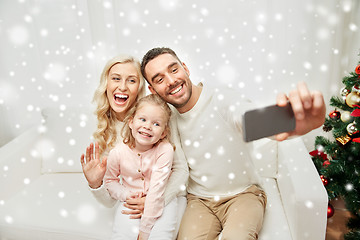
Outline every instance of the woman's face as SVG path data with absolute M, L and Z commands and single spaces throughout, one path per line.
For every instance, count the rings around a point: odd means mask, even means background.
M 138 93 L 140 82 L 140 78 L 137 69 L 133 63 L 117 63 L 110 69 L 107 82 L 107 88 L 106 92 L 109 103 L 111 107 L 116 113 L 117 119 L 122 121 L 125 117 L 128 110 L 132 107 L 136 100 Z

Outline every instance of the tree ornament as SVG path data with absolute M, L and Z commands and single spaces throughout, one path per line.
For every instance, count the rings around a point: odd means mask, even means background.
M 355 69 L 355 73 L 359 75 L 360 75 L 360 65 L 358 65 Z
M 360 117 L 360 106 L 358 105 L 356 105 L 354 106 L 358 108 L 354 110 L 353 110 L 351 114 L 351 116 L 356 117 Z
M 328 184 L 328 179 L 322 175 L 320 175 L 320 177 L 322 181 L 324 186 L 327 186 Z
M 321 158 L 323 159 L 321 160 L 328 160 L 327 156 L 328 155 L 323 152 L 324 151 L 319 150 L 321 151 L 317 150 L 313 150 L 315 151 L 311 151 L 309 154 L 313 157 L 318 156 Z
M 345 101 L 346 101 L 346 104 L 351 107 L 355 107 L 354 106 L 359 104 L 360 102 L 360 95 L 355 92 L 352 92 L 348 94 Z
M 342 112 L 340 117 L 341 121 L 345 123 L 349 122 L 353 119 L 350 112 L 349 111 L 345 111 L 343 112 Z
M 350 138 L 347 134 L 346 136 L 336 138 L 337 142 L 342 143 L 340 144 L 345 145 L 351 140 L 351 136 Z
M 333 112 L 332 110 L 329 114 L 330 119 L 334 120 L 338 120 L 339 119 L 341 115 L 339 111 L 335 110 Z
M 327 160 L 323 162 L 323 166 L 324 168 L 328 167 L 331 163 L 330 164 L 330 160 Z
M 349 134 L 349 135 L 353 135 L 359 132 L 357 128 L 356 127 L 355 123 L 354 122 L 349 124 L 348 123 L 346 130 L 347 128 L 347 130 Z
M 327 121 L 326 120 L 323 126 L 323 130 L 326 132 L 328 132 L 332 130 L 333 126 Z
M 327 214 L 327 218 L 331 218 L 334 214 L 334 210 L 335 211 L 333 206 L 329 203 L 328 205 Z
M 333 127 L 330 125 L 324 125 L 322 129 L 324 130 L 322 131 L 329 132 L 331 131 Z
M 345 87 L 344 87 L 340 90 L 340 94 L 342 97 L 346 97 L 350 92 L 350 90 L 349 90 Z
M 358 84 L 355 84 L 352 88 L 352 92 L 354 92 L 358 94 L 360 94 L 360 88 Z

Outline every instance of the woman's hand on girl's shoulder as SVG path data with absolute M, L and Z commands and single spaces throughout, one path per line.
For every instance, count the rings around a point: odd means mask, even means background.
M 100 161 L 99 152 L 99 146 L 97 142 L 95 144 L 95 154 L 94 151 L 94 145 L 92 142 L 86 149 L 86 155 L 82 154 L 80 159 L 82 167 L 83 172 L 85 177 L 88 182 L 89 186 L 94 189 L 99 188 L 102 184 L 103 180 L 106 170 L 107 159 L 105 156 L 102 161 Z

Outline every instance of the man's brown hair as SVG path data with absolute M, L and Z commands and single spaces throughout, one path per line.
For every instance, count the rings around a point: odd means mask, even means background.
M 181 63 L 180 59 L 178 57 L 175 52 L 171 49 L 166 47 L 156 47 L 158 48 L 154 48 L 148 51 L 144 56 L 141 63 L 141 72 L 143 76 L 148 82 L 150 85 L 150 83 L 147 78 L 145 72 L 145 68 L 148 63 L 155 58 L 160 55 L 168 53 L 175 57 L 179 62 L 180 63 Z

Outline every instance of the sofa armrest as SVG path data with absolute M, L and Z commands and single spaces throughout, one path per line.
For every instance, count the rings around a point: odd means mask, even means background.
M 0 178 L 0 201 L 8 199 L 25 187 L 25 185 L 30 183 L 40 176 L 41 171 L 41 153 L 37 149 L 37 145 L 40 139 L 41 134 L 37 126 L 31 128 L 11 141 L 0 148 L 0 171 L 2 171 Z
M 324 186 L 301 138 L 300 137 L 278 143 L 278 158 L 279 164 L 277 181 L 284 208 L 292 236 L 294 240 L 313 239 L 321 240 L 325 238 L 327 219 L 328 196 Z

